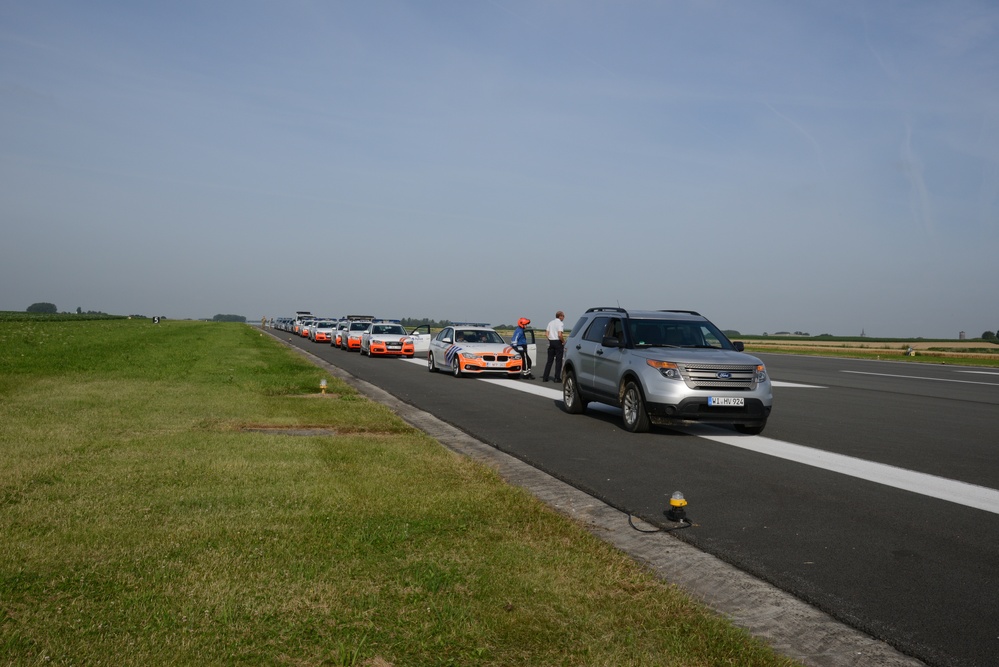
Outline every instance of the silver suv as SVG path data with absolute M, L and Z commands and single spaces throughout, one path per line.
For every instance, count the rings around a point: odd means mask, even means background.
M 631 432 L 647 432 L 651 424 L 666 425 L 694 422 L 732 424 L 739 432 L 756 435 L 763 431 L 772 408 L 772 386 L 764 365 L 758 358 L 745 353 L 741 342 L 733 343 L 711 322 L 697 312 L 676 310 L 630 311 L 618 307 L 590 308 L 572 328 L 566 343 L 563 376 L 563 395 L 566 412 L 580 414 L 591 400 L 623 408 L 624 427 Z

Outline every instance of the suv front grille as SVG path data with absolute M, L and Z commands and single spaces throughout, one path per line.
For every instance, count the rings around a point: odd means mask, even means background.
M 756 367 L 752 365 L 685 364 L 681 364 L 681 375 L 688 386 L 697 389 L 710 389 L 714 388 L 731 390 L 752 389 L 756 386 Z

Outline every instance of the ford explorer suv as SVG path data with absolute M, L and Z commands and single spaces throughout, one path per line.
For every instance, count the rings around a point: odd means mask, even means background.
M 697 312 L 676 310 L 638 311 L 612 307 L 590 308 L 572 328 L 566 343 L 563 376 L 563 397 L 565 410 L 572 414 L 583 413 L 589 401 L 604 403 L 623 409 L 623 426 L 630 432 L 646 432 L 652 425 L 675 425 L 693 423 L 728 424 L 743 433 L 755 435 L 763 431 L 772 408 L 772 387 L 764 364 L 759 359 L 744 352 L 743 343 L 733 343 L 713 324 Z

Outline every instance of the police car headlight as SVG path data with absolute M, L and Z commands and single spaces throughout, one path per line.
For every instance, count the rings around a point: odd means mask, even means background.
M 481 359 L 481 354 L 477 353 L 461 352 L 461 356 L 466 359 L 477 359 L 475 360 Z

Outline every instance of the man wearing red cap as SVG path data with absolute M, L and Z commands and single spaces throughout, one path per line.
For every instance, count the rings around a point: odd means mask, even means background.
M 534 377 L 531 371 L 531 361 L 529 357 L 525 329 L 531 322 L 529 318 L 522 317 L 518 320 L 518 324 L 514 331 L 511 344 L 514 349 L 521 354 L 523 362 L 522 371 L 522 377 L 530 379 Z

